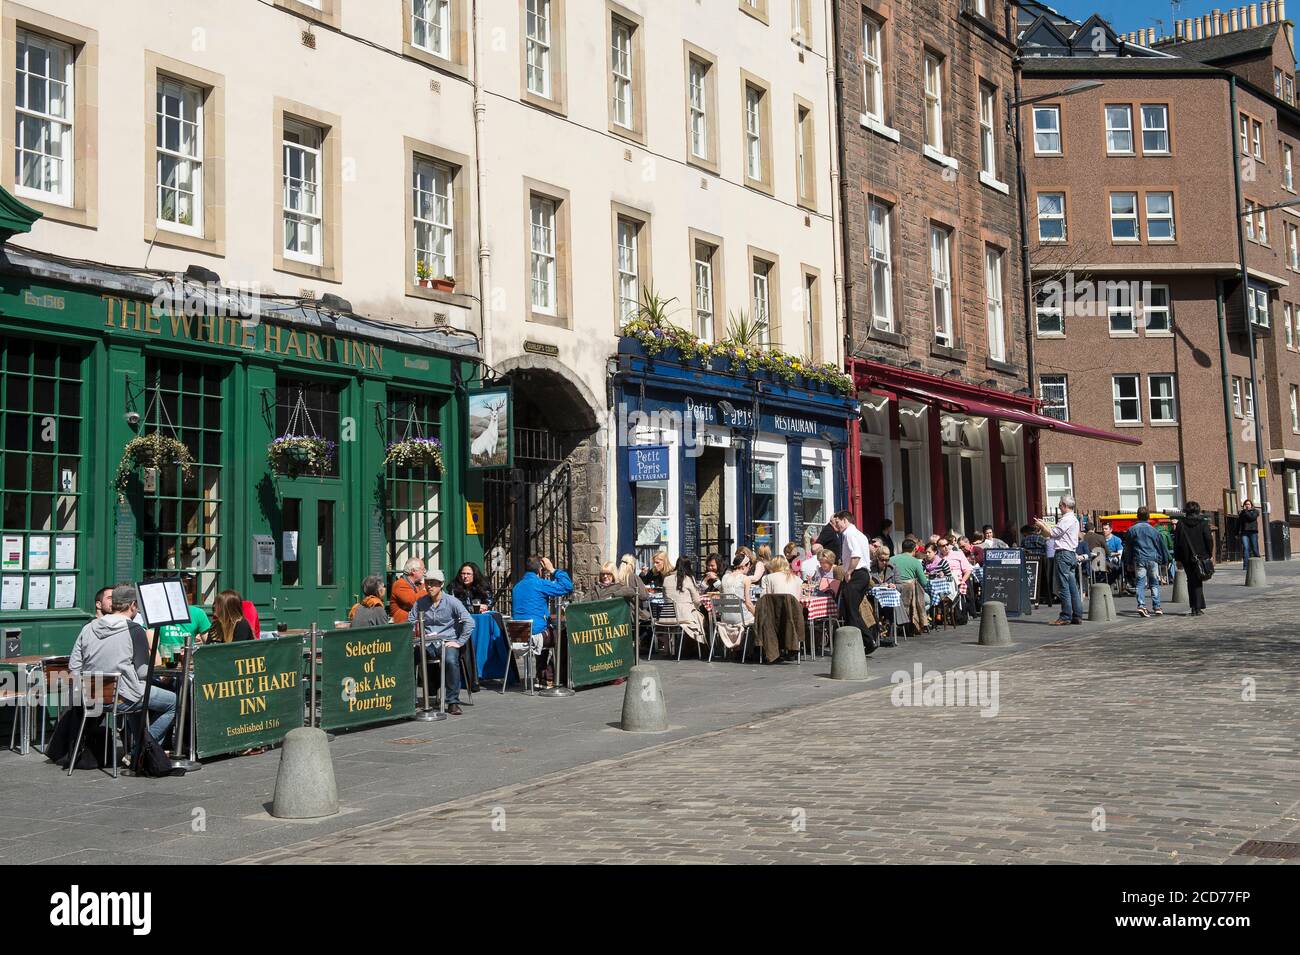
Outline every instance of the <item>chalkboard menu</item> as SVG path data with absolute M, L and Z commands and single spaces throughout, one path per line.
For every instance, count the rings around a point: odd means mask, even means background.
M 1028 599 L 1032 605 L 1040 602 L 1038 590 L 1039 584 L 1039 572 L 1043 563 L 1043 559 L 1037 558 L 1032 558 L 1026 563 L 1027 581 L 1027 585 L 1026 590 Z
M 699 549 L 699 518 L 697 485 L 693 482 L 683 482 L 681 486 L 682 532 L 681 554 L 695 560 Z
M 1009 616 L 1032 613 L 1032 591 L 1028 577 L 1024 551 L 1018 548 L 985 549 L 983 555 L 983 580 L 981 586 L 981 601 L 999 601 L 1003 603 Z

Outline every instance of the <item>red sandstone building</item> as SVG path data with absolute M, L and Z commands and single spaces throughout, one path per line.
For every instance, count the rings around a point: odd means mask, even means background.
M 898 532 L 958 529 L 972 534 L 987 522 L 1001 532 L 1042 511 L 1037 435 L 1044 426 L 1090 435 L 1089 429 L 1039 416 L 1028 382 L 1014 147 L 1007 116 L 1014 99 L 1012 26 L 1002 2 L 943 0 L 937 7 L 914 0 L 837 0 L 848 367 L 862 402 L 861 430 L 850 438 L 850 502 L 868 532 L 888 516 Z
M 1296 107 L 1292 29 L 1278 3 L 1177 23 L 1175 36 L 1161 39 L 1148 30 L 1120 38 L 1096 18 L 1079 25 L 1047 12 L 1028 23 L 1022 18 L 1023 96 L 1030 99 L 1087 80 L 1102 82 L 1100 88 L 1035 103 L 1024 115 L 1031 269 L 1036 296 L 1034 336 L 1036 386 L 1046 413 L 1076 423 L 1139 436 L 1141 447 L 1088 442 L 1063 434 L 1044 434 L 1039 452 L 1046 497 L 1073 492 L 1084 510 L 1178 509 L 1194 498 L 1206 509 L 1232 511 L 1245 495 L 1259 501 L 1259 481 L 1266 481 L 1272 520 L 1300 521 L 1300 207 L 1270 208 L 1299 198 L 1300 114 Z M 1243 291 L 1238 236 L 1239 208 L 1251 211 L 1242 217 L 1248 283 Z M 1256 331 L 1256 388 L 1251 385 L 1248 327 Z M 1240 204 L 1233 170 L 1240 163 Z

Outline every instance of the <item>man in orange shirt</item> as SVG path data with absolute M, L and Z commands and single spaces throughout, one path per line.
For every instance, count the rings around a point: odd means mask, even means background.
M 424 581 L 426 571 L 424 562 L 417 558 L 410 558 L 404 566 L 404 574 L 393 583 L 390 594 L 390 616 L 394 624 L 407 622 L 410 614 L 416 603 L 421 598 L 429 593 Z

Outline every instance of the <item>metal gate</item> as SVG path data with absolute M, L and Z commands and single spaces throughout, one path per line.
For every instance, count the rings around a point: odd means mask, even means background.
M 486 534 L 485 569 L 494 598 L 494 606 L 505 614 L 510 611 L 510 589 L 523 576 L 525 559 L 532 554 L 548 557 L 559 567 L 570 568 L 573 561 L 572 536 L 572 489 L 571 470 L 561 436 L 550 430 L 515 427 L 514 431 L 515 467 L 511 470 L 486 473 L 484 482 L 485 528 Z

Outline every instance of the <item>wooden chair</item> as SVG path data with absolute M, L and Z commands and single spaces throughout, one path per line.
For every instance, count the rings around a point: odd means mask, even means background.
M 67 656 L 43 661 L 41 674 L 42 698 L 40 708 L 41 731 L 38 752 L 44 753 L 46 748 L 46 738 L 49 721 L 49 706 L 52 699 L 55 706 L 55 723 L 64 709 L 72 704 L 74 695 L 72 691 L 73 681 Z

